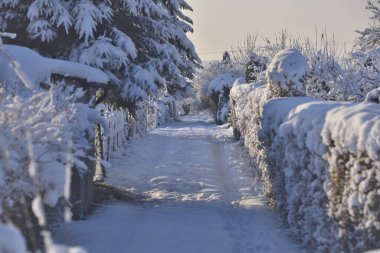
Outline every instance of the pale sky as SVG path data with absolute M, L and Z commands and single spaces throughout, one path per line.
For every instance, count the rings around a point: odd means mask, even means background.
M 326 27 L 328 34 L 332 36 L 334 34 L 336 42 L 341 45 L 346 42 L 347 47 L 351 47 L 354 39 L 357 35 L 354 31 L 364 29 L 369 23 L 369 17 L 371 13 L 365 9 L 366 4 L 366 0 L 186 0 L 194 9 L 194 13 L 186 13 L 194 20 L 194 34 L 188 35 L 195 45 L 198 53 L 203 60 L 208 60 L 221 59 L 223 52 L 237 46 L 248 34 L 258 33 L 260 43 L 263 37 L 274 38 L 276 33 L 286 28 L 291 34 L 315 39 L 316 27 L 319 33 Z

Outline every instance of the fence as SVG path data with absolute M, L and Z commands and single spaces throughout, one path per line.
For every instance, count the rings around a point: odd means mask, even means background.
M 108 136 L 103 135 L 103 143 L 102 141 L 103 146 L 102 151 L 103 159 L 109 162 L 111 159 L 114 152 L 119 149 L 126 140 L 128 136 L 129 127 L 130 125 L 128 121 L 128 112 L 125 110 L 113 110 L 109 108 L 103 104 L 97 105 L 97 109 L 101 114 L 107 122 L 109 130 Z

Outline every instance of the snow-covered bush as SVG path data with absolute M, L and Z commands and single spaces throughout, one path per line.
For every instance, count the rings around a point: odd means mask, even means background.
M 380 149 L 376 135 L 380 130 L 378 105 L 365 103 L 361 104 L 322 101 L 315 98 L 275 98 L 281 96 L 305 95 L 303 84 L 306 77 L 314 76 L 316 72 L 306 75 L 308 68 L 307 60 L 298 51 L 288 52 L 284 50 L 277 54 L 273 59 L 267 70 L 267 84 L 244 84 L 236 83 L 231 90 L 231 118 L 235 133 L 241 138 L 259 169 L 259 173 L 264 183 L 264 188 L 271 204 L 280 210 L 298 240 L 307 246 L 318 252 L 358 252 L 369 249 L 379 247 L 380 229 L 380 215 L 379 211 L 380 196 L 378 192 L 380 177 L 377 172 L 378 154 Z M 367 95 L 368 101 L 378 102 L 380 92 L 376 89 Z M 336 89 L 334 93 L 337 99 L 340 94 L 355 94 L 340 92 Z M 319 64 L 326 61 L 322 58 L 315 61 Z M 297 57 L 287 57 L 293 53 Z M 324 93 L 324 98 L 332 94 Z M 298 86 L 293 87 L 298 81 Z
M 209 100 L 209 104 L 215 113 L 214 118 L 215 116 L 215 120 L 218 124 L 222 124 L 227 122 L 229 111 L 229 94 L 233 84 L 236 79 L 236 76 L 232 74 L 222 74 L 209 81 L 204 87 L 204 92 Z
M 323 40 L 320 49 L 310 45 L 310 41 L 306 43 L 306 47 L 305 54 L 308 60 L 310 66 L 310 70 L 307 76 L 305 84 L 306 88 L 306 94 L 309 96 L 335 101 L 361 101 L 363 95 L 354 79 L 349 67 L 351 63 L 347 55 L 340 58 L 337 52 L 338 49 L 334 47 L 334 42 L 328 42 L 327 40 Z
M 179 116 L 180 108 L 178 108 L 178 102 L 173 97 L 169 96 L 166 96 L 158 100 L 158 103 L 162 103 L 163 104 L 163 108 L 160 109 L 160 114 L 165 117 L 163 119 L 159 119 L 160 122 L 163 123 L 167 120 L 168 120 L 172 119 L 177 120 Z
M 26 245 L 26 243 L 22 235 L 17 228 L 11 226 L 7 226 L 5 225 L 0 222 L 0 252 L 25 253 L 27 252 Z
M 255 82 L 258 81 L 262 81 L 263 77 L 263 73 L 265 73 L 268 64 L 267 59 L 267 58 L 261 56 L 253 52 L 252 52 L 249 57 L 249 61 L 246 63 L 245 76 L 247 83 Z
M 380 79 L 380 48 L 377 48 L 366 51 L 357 51 L 352 53 L 351 55 L 349 64 L 350 76 L 355 84 L 357 85 L 357 89 L 359 89 L 359 94 L 361 95 L 361 99 L 358 101 L 362 101 L 366 94 L 372 90 L 379 87 Z
M 268 63 L 268 57 L 264 56 L 261 48 L 257 44 L 258 34 L 250 34 L 246 36 L 246 38 L 235 48 L 233 48 L 233 56 L 234 60 L 237 64 L 241 66 L 245 73 L 245 78 L 247 83 L 257 82 L 262 82 L 265 77 L 265 71 L 267 67 Z
M 47 224 L 48 220 L 39 228 L 26 215 L 27 210 L 33 213 L 36 218 L 42 219 L 43 215 L 39 212 L 40 208 L 29 210 L 30 204 L 32 200 L 40 203 L 49 207 L 55 207 L 64 196 L 69 206 L 70 180 L 66 177 L 74 166 L 81 174 L 86 171 L 88 166 L 81 160 L 89 155 L 85 151 L 92 146 L 88 141 L 94 133 L 94 124 L 101 123 L 107 130 L 107 126 L 95 110 L 90 108 L 89 105 L 75 102 L 84 94 L 79 90 L 75 91 L 71 88 L 64 89 L 56 87 L 47 92 L 38 92 L 27 98 L 22 98 L 18 96 L 3 96 L 0 107 L 0 143 L 0 172 L 1 176 L 0 183 L 0 216 L 2 220 L 9 220 L 19 227 L 26 236 L 30 247 L 36 250 L 39 246 L 37 239 L 39 235 L 35 231 L 48 228 L 55 224 Z M 69 220 L 69 215 L 64 216 Z
M 223 76 L 236 77 L 235 79 L 243 77 L 244 75 L 243 71 L 241 70 L 239 66 L 233 63 L 231 64 L 225 64 L 216 60 L 205 65 L 203 69 L 197 70 L 196 74 L 193 80 L 193 85 L 196 97 L 198 101 L 198 109 L 199 111 L 207 109 L 211 106 L 209 105 L 210 101 L 210 96 L 215 88 L 219 88 L 220 92 L 223 88 L 220 84 L 215 82 L 211 87 L 210 82 L 214 79 L 220 77 L 222 78 Z M 233 84 L 234 79 L 231 85 Z
M 324 186 L 328 178 L 327 163 L 323 158 L 328 149 L 322 142 L 321 134 L 325 121 L 326 112 L 341 105 L 337 103 L 329 103 L 309 98 L 299 97 L 301 98 L 284 98 L 271 100 L 264 107 L 262 122 L 259 139 L 262 145 L 262 151 L 257 154 L 263 155 L 260 165 L 265 184 L 265 188 L 274 205 L 282 211 L 290 227 L 293 231 L 297 239 L 318 252 L 332 251 L 340 245 L 335 245 L 336 241 L 337 226 L 328 215 L 327 205 L 328 201 Z
M 261 101 L 266 101 L 267 97 L 267 88 L 260 83 L 253 84 L 245 84 L 243 79 L 237 79 L 232 88 L 230 92 L 230 108 L 231 112 L 230 121 L 233 128 L 235 138 L 238 139 L 241 137 L 245 139 L 248 134 L 248 131 L 253 128 L 250 127 L 254 124 L 253 120 L 257 117 L 260 117 L 261 114 L 255 115 L 255 111 L 259 112 L 261 110 L 256 110 L 259 105 L 261 104 Z M 261 94 L 254 98 L 250 97 L 255 93 L 251 93 L 252 90 L 256 90 L 257 93 L 259 89 Z M 255 103 L 251 103 L 252 100 Z M 246 145 L 250 145 L 247 142 Z
M 148 101 L 142 101 L 137 104 L 137 108 L 133 114 L 129 112 L 128 114 L 129 130 L 128 136 L 132 136 L 137 134 L 142 136 L 146 134 L 150 131 L 156 128 L 161 120 L 160 116 L 162 112 L 159 111 L 159 108 L 164 109 L 166 114 L 166 107 L 160 107 L 156 101 L 150 100 Z
M 278 98 L 267 100 L 267 87 L 259 84 L 235 84 L 231 91 L 232 111 L 236 118 L 234 126 L 241 134 L 241 138 L 259 169 L 259 175 L 263 179 L 265 191 L 272 205 L 280 210 L 298 240 L 317 252 L 357 252 L 378 247 L 380 234 L 378 225 L 380 218 L 379 207 L 380 203 L 378 165 L 380 145 L 376 135 L 380 130 L 380 106 L 367 103 L 357 104 L 338 102 L 328 102 L 313 98 L 300 97 L 294 98 Z
M 323 130 L 321 134 L 323 138 L 323 143 L 328 146 L 328 151 L 324 157 L 328 163 L 328 171 L 329 177 L 325 185 L 325 189 L 327 193 L 329 201 L 329 213 L 339 225 L 339 237 L 342 241 L 344 252 L 356 252 L 380 247 L 379 239 L 380 237 L 380 172 L 379 156 L 380 144 L 378 134 L 380 130 L 380 109 L 379 105 L 370 103 L 361 103 L 342 106 L 328 112 Z
M 304 85 L 307 72 L 308 72 L 309 68 L 306 58 L 296 49 L 284 49 L 276 54 L 268 67 L 267 72 L 268 85 L 269 93 L 269 97 L 278 97 L 297 96 L 301 96 L 306 94 L 305 85 Z
M 194 108 L 193 108 L 196 103 L 196 98 L 194 97 L 191 97 L 177 101 L 178 107 L 181 116 L 182 115 L 188 115 L 194 111 Z
M 275 58 L 276 54 L 288 48 L 292 48 L 296 49 L 303 54 L 309 66 L 309 70 L 303 81 L 305 95 L 326 100 L 360 102 L 364 100 L 367 93 L 375 88 L 377 88 L 380 80 L 380 68 L 378 44 L 376 39 L 378 27 L 378 14 L 377 2 L 370 1 L 368 4 L 368 9 L 374 12 L 375 25 L 370 29 L 366 29 L 365 36 L 363 32 L 358 32 L 362 35 L 357 39 L 356 45 L 352 52 L 347 54 L 343 54 L 344 50 L 338 47 L 334 39 L 329 39 L 327 31 L 323 31 L 319 38 L 315 38 L 315 41 L 308 38 L 302 39 L 299 37 L 293 36 L 284 30 L 279 33 L 274 40 L 265 37 L 263 46 L 256 46 L 257 35 L 248 36 L 236 50 L 234 57 L 236 63 L 245 69 L 248 82 L 254 81 L 265 83 L 269 81 L 265 75 L 265 66 Z
M 271 59 L 282 50 L 289 48 L 296 48 L 304 55 L 309 65 L 309 70 L 304 82 L 306 90 L 306 95 L 327 100 L 344 101 L 362 101 L 368 91 L 362 88 L 365 82 L 358 82 L 360 72 L 364 71 L 364 65 L 357 64 L 357 59 L 351 55 L 342 55 L 338 53 L 342 51 L 336 44 L 334 40 L 329 41 L 327 32 L 325 30 L 321 35 L 320 43 L 313 42 L 308 38 L 301 40 L 299 37 L 291 36 L 285 29 L 277 35 L 275 41 L 265 38 L 263 46 L 257 50 L 258 54 Z
M 379 67 L 378 30 L 379 12 L 378 1 L 368 1 L 367 8 L 373 11 L 376 25 L 362 32 L 355 52 L 348 55 L 338 56 L 334 43 L 328 43 L 324 34 L 321 40 L 320 48 L 312 45 L 309 40 L 303 41 L 290 37 L 283 31 L 273 44 L 269 39 L 258 53 L 272 60 L 272 64 L 268 67 L 266 80 L 256 84 L 235 84 L 231 91 L 231 119 L 234 130 L 244 143 L 252 157 L 257 164 L 264 183 L 264 188 L 272 205 L 279 209 L 295 234 L 297 239 L 317 252 L 359 252 L 380 247 L 380 194 L 379 153 L 380 147 L 378 135 L 380 128 L 379 87 Z M 303 54 L 301 67 L 297 67 L 296 61 L 290 61 L 296 66 L 284 75 L 281 65 L 287 62 L 283 59 L 282 50 L 290 46 Z M 317 99 L 344 101 L 363 101 L 367 93 L 366 103 L 327 102 Z M 276 98 L 278 96 L 308 95 L 317 98 Z M 289 77 L 294 77 L 293 81 L 288 81 Z
M 228 119 L 229 95 L 230 90 L 235 80 L 244 76 L 244 73 L 239 65 L 235 63 L 225 63 L 216 61 L 208 64 L 202 70 L 198 70 L 193 81 L 194 88 L 196 95 L 197 103 L 192 107 L 198 111 L 209 110 L 214 116 L 216 121 L 221 124 L 225 123 Z
M 379 104 L 380 102 L 380 88 L 377 88 L 373 90 L 368 93 L 365 100 L 366 102 L 370 102 Z
M 0 118 L 1 129 L 5 131 L 2 134 L 2 143 L 4 143 L 2 153 L 3 169 L 15 169 L 20 170 L 20 175 L 25 173 L 29 163 L 30 157 L 25 143 L 29 137 L 33 146 L 33 150 L 37 165 L 42 178 L 38 179 L 41 183 L 40 188 L 46 190 L 44 197 L 44 203 L 54 206 L 63 192 L 64 177 L 65 171 L 67 147 L 69 140 L 73 140 L 72 152 L 74 155 L 73 165 L 78 168 L 85 170 L 86 166 L 80 159 L 85 153 L 90 144 L 88 140 L 94 133 L 94 123 L 101 122 L 107 130 L 107 127 L 103 120 L 97 113 L 87 105 L 74 102 L 83 94 L 80 90 L 72 94 L 72 89 L 62 90 L 60 87 L 46 92 L 35 93 L 32 97 L 24 99 L 17 97 L 7 96 L 2 100 Z M 32 193 L 39 189 L 34 189 L 32 184 L 26 190 Z M 21 189 L 16 189 L 11 192 L 19 192 L 29 195 Z M 8 196 L 1 196 L 6 204 L 6 198 L 13 196 L 9 193 Z M 15 175 L 12 171 L 9 176 Z M 19 187 L 17 183 L 13 186 Z M 8 186 L 8 191 L 12 188 Z M 5 180 L 9 182 L 14 180 Z M 50 177 L 53 175 L 57 177 Z
M 352 79 L 361 91 L 361 97 L 360 101 L 362 101 L 367 93 L 372 90 L 379 87 L 380 77 L 380 45 L 379 41 L 380 21 L 380 2 L 376 0 L 368 0 L 367 3 L 366 9 L 372 12 L 370 26 L 361 31 L 356 31 L 359 35 L 357 39 L 356 39 L 354 51 L 349 58 L 349 68 Z

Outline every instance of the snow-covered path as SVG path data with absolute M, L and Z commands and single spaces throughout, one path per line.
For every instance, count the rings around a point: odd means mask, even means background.
M 253 169 L 248 165 L 249 161 L 241 156 L 242 149 L 231 140 L 231 131 L 222 126 L 215 126 L 209 118 L 198 116 L 182 118 L 183 122 L 173 122 L 164 127 L 157 129 L 145 138 L 136 138 L 129 142 L 125 149 L 113 161 L 113 168 L 108 173 L 107 183 L 129 189 L 137 194 L 146 196 L 148 200 L 144 202 L 109 205 L 99 209 L 85 221 L 74 222 L 66 228 L 68 243 L 83 246 L 91 252 L 115 252 L 148 253 L 152 252 L 173 253 L 189 253 L 276 252 L 300 252 L 299 248 L 288 238 L 286 229 L 280 227 L 280 219 L 263 203 L 259 184 L 253 185 Z

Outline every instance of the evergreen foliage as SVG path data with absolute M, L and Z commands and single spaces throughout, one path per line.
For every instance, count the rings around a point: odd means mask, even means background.
M 192 31 L 192 20 L 184 14 L 183 10 L 193 10 L 184 0 L 145 0 L 133 1 L 119 0 L 115 1 L 103 0 L 29 0 L 22 1 L 13 0 L 0 0 L 0 29 L 18 34 L 18 38 L 11 42 L 35 49 L 43 55 L 55 58 L 61 58 L 94 66 L 106 72 L 114 85 L 109 97 L 115 102 L 119 101 L 122 105 L 134 105 L 150 96 L 161 96 L 167 93 L 179 98 L 188 96 L 193 93 L 189 81 L 194 75 L 195 70 L 201 63 L 192 43 L 186 34 Z
M 252 52 L 250 55 L 248 63 L 246 64 L 245 73 L 245 78 L 247 83 L 249 83 L 256 82 L 260 73 L 266 70 L 267 66 L 266 67 L 267 63 L 265 62 L 265 58 L 261 57 L 256 54 Z
M 228 51 L 225 51 L 223 54 L 223 56 L 222 63 L 227 64 L 232 64 L 232 60 L 230 55 Z

